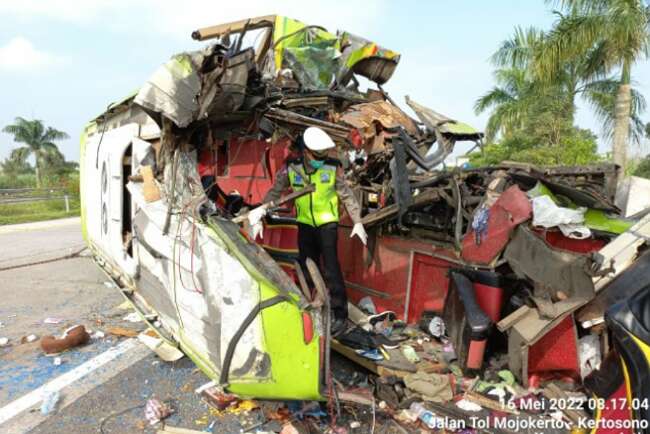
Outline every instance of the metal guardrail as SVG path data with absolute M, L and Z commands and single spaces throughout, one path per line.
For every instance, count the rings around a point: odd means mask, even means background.
M 64 188 L 57 187 L 53 188 L 27 188 L 5 189 L 0 189 L 0 205 L 5 205 L 20 203 L 24 203 L 55 200 L 63 200 L 65 204 L 66 213 L 70 213 L 70 205 L 69 192 Z

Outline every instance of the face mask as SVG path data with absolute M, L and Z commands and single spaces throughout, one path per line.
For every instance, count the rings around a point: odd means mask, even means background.
M 312 168 L 317 169 L 319 169 L 324 165 L 324 161 L 322 160 L 310 160 L 309 162 Z

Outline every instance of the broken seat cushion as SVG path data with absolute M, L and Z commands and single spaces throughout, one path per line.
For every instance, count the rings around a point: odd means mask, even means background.
M 492 324 L 491 320 L 478 304 L 472 282 L 463 274 L 450 270 L 450 290 L 443 314 L 443 318 L 452 344 L 462 368 L 480 369 L 483 355 L 482 351 L 487 340 Z
M 462 258 L 469 262 L 484 264 L 489 264 L 497 258 L 508 242 L 511 233 L 516 226 L 529 219 L 532 213 L 532 208 L 529 200 L 525 193 L 519 189 L 518 185 L 513 185 L 502 193 L 498 199 L 489 209 L 489 215 L 487 225 L 487 233 L 481 237 L 481 242 L 477 245 L 474 229 L 470 230 L 465 236 L 462 242 Z
M 594 287 L 592 279 L 586 272 L 589 256 L 554 249 L 529 229 L 520 225 L 516 230 L 514 236 L 505 251 L 504 256 L 515 273 L 520 277 L 527 277 L 536 283 L 536 288 L 545 288 L 549 293 L 550 298 L 556 298 L 559 290 L 566 296 L 565 301 L 570 300 L 584 303 L 594 298 Z

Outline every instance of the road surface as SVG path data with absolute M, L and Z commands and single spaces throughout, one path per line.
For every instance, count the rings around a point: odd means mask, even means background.
M 175 413 L 165 421 L 172 426 L 217 433 L 240 433 L 264 421 L 262 413 L 268 414 L 282 404 L 269 401 L 256 401 L 264 410 L 255 410 L 242 414 L 216 414 L 194 391 L 209 380 L 187 357 L 172 363 L 163 362 L 137 339 L 112 336 L 108 331 L 113 325 L 139 330 L 145 329 L 143 323 L 133 323 L 123 320 L 130 311 L 124 307 L 122 296 L 85 252 L 70 259 L 69 254 L 79 252 L 83 247 L 79 218 L 0 227 L 0 337 L 9 337 L 9 345 L 0 349 L 0 433 L 64 434 L 109 433 L 129 434 L 156 433 L 161 425 L 150 426 L 144 416 L 144 406 L 151 397 L 170 403 Z M 61 335 L 67 328 L 81 323 L 93 333 L 103 330 L 105 337 L 93 337 L 89 344 L 60 354 L 62 365 L 55 365 L 53 357 L 43 354 L 38 341 L 26 342 L 28 336 Z M 39 410 L 45 391 L 59 391 L 60 399 L 55 411 L 43 416 Z M 337 419 L 344 425 L 349 424 L 344 419 L 362 417 L 370 421 L 370 411 L 366 409 Z M 262 431 L 279 431 L 278 421 L 272 421 L 258 428 Z M 350 364 L 333 353 L 333 366 L 345 366 Z M 371 432 L 367 422 L 362 428 L 348 429 L 351 434 Z M 346 376 L 352 379 L 357 373 L 358 367 L 350 367 Z
M 106 420 L 102 429 L 108 433 L 131 433 L 156 432 L 157 428 L 145 425 L 143 405 L 152 397 L 171 401 L 176 413 L 170 419 L 170 424 L 203 430 L 210 421 L 207 407 L 194 392 L 195 388 L 209 380 L 186 358 L 174 363 L 164 363 L 136 339 L 115 337 L 107 333 L 105 337 L 93 338 L 88 345 L 61 354 L 62 365 L 54 365 L 54 357 L 44 356 L 38 342 L 24 342 L 27 336 L 61 335 L 66 328 L 81 323 L 94 333 L 118 325 L 138 330 L 143 328 L 142 323 L 131 323 L 121 320 L 129 311 L 119 307 L 125 301 L 88 256 L 55 260 L 81 250 L 84 246 L 80 231 L 80 222 L 77 218 L 31 224 L 0 227 L 0 337 L 9 338 L 9 345 L 0 349 L 0 430 L 3 434 L 16 433 L 80 433 L 99 432 L 99 425 L 105 417 L 127 410 Z M 43 417 L 39 411 L 43 389 L 60 389 L 60 400 L 55 413 Z M 59 324 L 44 324 L 46 318 L 54 319 Z

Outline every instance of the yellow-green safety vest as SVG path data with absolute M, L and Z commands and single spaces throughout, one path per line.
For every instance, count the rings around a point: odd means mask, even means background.
M 294 191 L 298 191 L 310 184 L 315 184 L 315 191 L 311 193 L 295 199 L 295 204 L 297 212 L 297 221 L 306 224 L 316 227 L 329 223 L 339 221 L 339 199 L 335 187 L 337 166 L 329 164 L 325 164 L 313 173 L 307 174 L 303 169 L 302 164 L 298 165 L 290 164 L 288 168 L 288 174 L 291 187 Z

